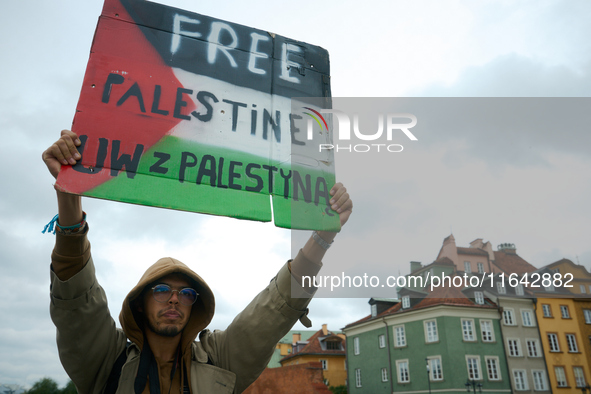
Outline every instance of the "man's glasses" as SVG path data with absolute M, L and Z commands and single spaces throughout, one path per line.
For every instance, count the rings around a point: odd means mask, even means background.
M 153 296 L 156 301 L 162 303 L 168 302 L 171 298 L 174 291 L 178 292 L 178 298 L 181 304 L 189 306 L 195 303 L 197 299 L 198 293 L 194 289 L 190 288 L 186 288 L 179 290 L 174 290 L 169 286 L 165 284 L 159 284 L 152 288 L 153 292 Z

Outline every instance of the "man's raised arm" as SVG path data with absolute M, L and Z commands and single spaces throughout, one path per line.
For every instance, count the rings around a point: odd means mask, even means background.
M 59 139 L 43 152 L 42 158 L 52 176 L 57 178 L 62 165 L 73 165 L 82 157 L 76 148 L 82 143 L 74 132 L 67 130 L 63 130 Z M 52 266 L 54 271 L 60 280 L 67 280 L 78 272 L 87 261 L 78 261 L 81 257 L 75 258 L 74 254 L 78 256 L 84 256 L 86 251 L 81 249 L 88 249 L 87 241 L 82 242 L 82 245 L 74 245 L 72 241 L 58 238 L 56 244 L 52 258 Z M 58 224 L 62 227 L 71 227 L 82 223 L 84 217 L 80 196 L 56 191 L 57 195 L 58 209 Z M 57 256 L 64 257 L 55 259 Z
M 319 231 L 313 233 L 304 246 L 301 251 L 305 259 L 294 259 L 291 265 L 291 273 L 300 285 L 302 276 L 312 277 L 317 275 L 321 267 L 321 261 L 337 234 L 337 232 Z M 353 204 L 346 189 L 341 183 L 337 183 L 330 189 L 331 198 L 330 202 L 333 210 L 339 214 L 341 227 L 345 225 L 349 218 L 352 212 Z M 308 287 L 306 290 L 311 291 Z

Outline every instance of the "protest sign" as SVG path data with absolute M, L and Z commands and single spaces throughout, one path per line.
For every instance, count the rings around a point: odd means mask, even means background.
M 314 145 L 308 145 L 303 132 L 292 126 L 296 115 L 291 112 L 291 97 L 330 97 L 329 61 L 327 50 L 256 29 L 142 0 L 106 0 L 97 27 L 72 129 L 80 136 L 83 159 L 73 167 L 65 167 L 58 177 L 57 186 L 60 190 L 81 195 L 139 204 L 270 222 L 272 203 L 275 223 L 279 227 L 339 230 L 339 216 L 329 210 L 329 190 L 335 181 L 333 156 L 317 159 Z

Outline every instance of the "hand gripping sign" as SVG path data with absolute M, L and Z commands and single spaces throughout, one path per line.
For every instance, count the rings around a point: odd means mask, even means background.
M 83 159 L 76 166 L 64 168 L 57 179 L 57 187 L 63 191 L 87 196 L 139 204 L 270 222 L 272 203 L 275 223 L 279 227 L 339 230 L 339 217 L 328 208 L 329 190 L 335 181 L 333 160 L 292 160 L 291 97 L 330 97 L 329 67 L 328 54 L 324 49 L 259 30 L 142 0 L 106 0 L 97 27 L 72 129 L 80 136 Z M 298 157 L 307 155 L 299 146 Z

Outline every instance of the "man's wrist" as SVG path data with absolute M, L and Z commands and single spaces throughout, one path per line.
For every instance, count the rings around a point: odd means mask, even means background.
M 329 233 L 324 232 L 324 237 L 316 231 L 315 230 L 312 234 L 313 241 L 314 240 L 322 249 L 326 250 L 325 251 L 329 249 L 333 242 L 334 236 L 331 237 Z
M 316 231 L 316 232 L 325 242 L 329 243 L 329 244 L 333 242 L 337 234 L 336 232 L 322 231 Z

